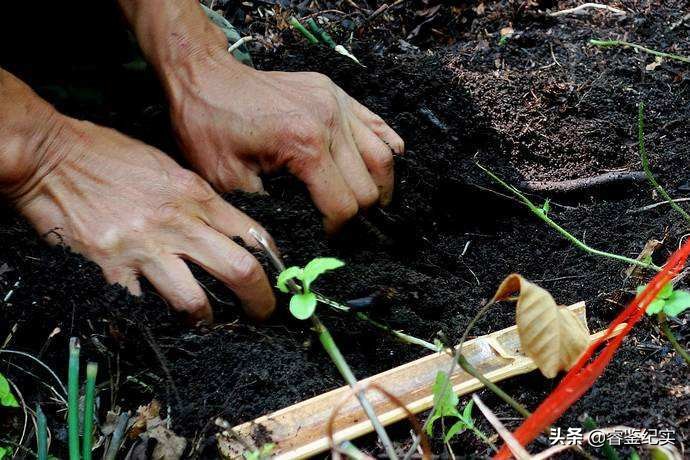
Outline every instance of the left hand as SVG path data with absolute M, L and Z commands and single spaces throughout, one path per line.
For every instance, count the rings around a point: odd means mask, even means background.
M 264 189 L 258 173 L 269 172 L 285 167 L 306 184 L 316 205 L 324 215 L 326 231 L 333 232 L 360 210 L 378 203 L 384 206 L 391 201 L 394 181 L 393 155 L 404 152 L 404 142 L 381 118 L 349 96 L 326 76 L 316 73 L 263 72 L 241 65 L 229 54 L 216 53 L 194 65 L 186 66 L 167 82 L 173 124 L 178 140 L 190 161 L 197 171 L 220 191 L 239 189 L 251 192 L 260 192 Z

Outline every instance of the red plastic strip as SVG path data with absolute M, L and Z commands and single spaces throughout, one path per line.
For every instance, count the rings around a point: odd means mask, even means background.
M 626 335 L 644 314 L 648 305 L 654 300 L 661 289 L 681 270 L 690 254 L 690 238 L 680 249 L 673 253 L 664 267 L 650 282 L 644 290 L 632 300 L 628 307 L 616 317 L 607 330 L 606 334 L 599 340 L 591 345 L 554 390 L 512 435 L 524 446 L 532 441 L 549 426 L 553 423 L 592 386 L 611 360 Z M 504 460 L 511 457 L 511 451 L 504 445 L 494 457 L 494 460 Z M 614 337 L 612 333 L 617 326 L 624 323 L 625 326 L 619 335 Z M 597 357 L 590 362 L 592 356 L 602 344 L 608 341 Z

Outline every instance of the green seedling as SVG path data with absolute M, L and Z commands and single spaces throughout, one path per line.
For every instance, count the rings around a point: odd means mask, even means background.
M 656 315 L 660 327 L 678 354 L 690 365 L 690 355 L 679 342 L 668 324 L 667 316 L 676 317 L 690 308 L 690 292 L 679 290 L 675 290 L 672 284 L 668 282 L 661 290 L 655 299 L 648 305 L 646 312 L 649 316 Z M 645 285 L 637 287 L 637 293 L 640 294 L 644 289 Z
M 662 330 L 678 354 L 690 365 L 690 355 L 676 338 L 667 321 L 667 316 L 677 317 L 690 306 L 690 293 L 674 289 L 670 282 L 662 289 L 657 297 L 648 307 L 646 313 L 650 315 L 656 314 L 659 325 Z M 644 103 L 640 102 L 638 113 L 638 145 L 643 168 L 648 181 L 654 188 L 669 204 L 675 210 L 690 223 L 690 215 L 673 200 L 665 189 L 658 183 L 651 170 L 649 163 L 644 141 Z M 642 291 L 638 287 L 638 294 Z
M 668 316 L 676 317 L 682 313 L 690 307 L 690 292 L 681 290 L 675 290 L 672 284 L 668 282 L 661 290 L 655 299 L 647 306 L 646 314 L 650 316 L 664 312 L 663 313 Z M 645 289 L 646 285 L 642 285 L 637 288 L 637 294 L 639 294 Z
M 6 458 L 10 458 L 12 455 L 12 449 L 9 447 L 4 447 L 0 446 L 0 460 L 2 460 Z
M 472 414 L 474 403 L 472 399 L 463 409 L 461 413 L 458 409 L 459 398 L 453 391 L 448 376 L 445 372 L 438 372 L 433 387 L 433 391 L 434 409 L 426 427 L 427 434 L 431 436 L 433 432 L 434 421 L 443 418 L 452 418 L 459 419 L 444 433 L 444 443 L 448 442 L 456 435 L 465 431 L 470 430 L 480 439 L 495 448 L 484 433 L 479 430 L 476 426 Z
M 312 316 L 316 308 L 318 302 L 316 294 L 311 291 L 311 284 L 321 275 L 327 271 L 339 268 L 345 265 L 343 262 L 334 258 L 315 258 L 302 268 L 295 266 L 289 267 L 278 275 L 276 287 L 282 292 L 289 293 L 290 289 L 288 285 L 290 281 L 298 280 L 301 284 L 301 292 L 293 294 L 290 300 L 290 311 L 292 315 L 301 320 L 306 320 Z
M 273 451 L 276 447 L 274 443 L 266 443 L 261 448 L 250 451 L 243 452 L 243 457 L 247 460 L 265 460 L 270 458 Z
M 648 263 L 617 254 L 593 248 L 576 237 L 558 224 L 547 215 L 548 207 L 546 213 L 543 207 L 539 207 L 534 203 L 515 187 L 507 183 L 492 172 L 478 163 L 475 164 L 497 183 L 513 194 L 534 214 L 578 248 L 593 255 L 609 258 L 632 265 L 657 271 L 662 269 L 652 263 Z
M 627 47 L 662 58 L 666 58 L 679 61 L 681 62 L 690 63 L 690 58 L 683 56 L 670 53 L 662 52 L 634 43 L 628 42 L 621 40 L 605 40 L 591 39 L 589 44 L 605 48 L 610 47 Z
M 9 382 L 0 372 L 0 406 L 16 408 L 16 407 L 20 407 L 18 403 L 10 388 Z

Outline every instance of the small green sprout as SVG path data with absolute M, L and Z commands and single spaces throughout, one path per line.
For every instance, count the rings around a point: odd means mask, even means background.
M 549 212 L 551 208 L 550 201 L 551 200 L 547 198 L 544 202 L 541 208 L 542 214 L 543 212 L 544 216 L 548 215 Z
M 272 453 L 276 446 L 274 443 L 266 443 L 261 448 L 246 452 L 248 451 L 243 452 L 243 456 L 245 460 L 262 460 L 269 459 Z
M 661 290 L 657 296 L 648 306 L 646 312 L 650 316 L 664 312 L 665 315 L 675 317 L 679 315 L 690 307 L 690 292 L 674 289 L 672 283 L 667 283 Z M 637 288 L 637 294 L 640 294 L 647 285 L 642 285 Z
M 426 430 L 430 437 L 433 433 L 433 423 L 440 418 L 451 417 L 459 419 L 456 423 L 451 426 L 444 435 L 444 442 L 447 443 L 456 435 L 467 430 L 471 430 L 475 435 L 485 442 L 490 444 L 486 435 L 479 430 L 476 426 L 472 415 L 472 411 L 474 406 L 474 401 L 470 400 L 460 413 L 457 407 L 459 402 L 459 398 L 452 389 L 452 385 L 445 372 L 438 371 L 433 388 L 434 411 L 428 422 Z
M 15 397 L 12 393 L 10 387 L 9 382 L 0 372 L 0 406 L 9 407 L 20 407 Z
M 4 447 L 0 446 L 0 460 L 11 457 L 13 452 L 12 451 L 11 447 Z
M 288 285 L 289 281 L 295 279 L 301 282 L 301 292 L 293 294 L 290 301 L 290 311 L 292 315 L 301 320 L 305 320 L 312 316 L 315 310 L 317 303 L 317 297 L 311 290 L 311 284 L 321 275 L 327 271 L 339 268 L 345 265 L 344 262 L 334 258 L 315 258 L 302 268 L 295 266 L 291 266 L 278 275 L 276 287 L 282 292 L 289 293 L 290 289 Z

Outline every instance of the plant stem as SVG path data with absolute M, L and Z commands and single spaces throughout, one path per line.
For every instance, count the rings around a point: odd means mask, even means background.
M 657 271 L 662 269 L 649 261 L 649 263 L 612 253 L 596 249 L 589 246 L 564 229 L 544 213 L 542 209 L 538 207 L 516 188 L 508 184 L 484 167 L 477 163 L 477 166 L 487 174 L 495 181 L 515 195 L 538 217 L 580 249 L 594 255 L 605 257 L 624 262 L 644 268 L 650 268 Z
M 316 315 L 311 316 L 313 325 L 323 347 L 349 386 L 353 387 L 358 383 L 356 378 L 353 373 L 325 325 L 320 321 Z M 363 409 L 370 420 L 390 459 L 396 460 L 397 456 L 390 440 L 383 426 L 376 415 L 375 411 L 366 397 L 363 391 L 358 391 L 357 397 Z
M 432 343 L 416 337 L 395 330 L 386 325 L 372 319 L 367 315 L 361 312 L 356 312 L 356 316 L 360 319 L 369 323 L 376 327 L 389 333 L 396 337 L 398 339 L 409 344 L 420 346 L 435 352 L 439 351 L 438 347 Z
M 474 426 L 472 426 L 471 429 L 474 434 L 481 440 L 488 445 L 495 451 L 499 451 L 498 450 L 494 443 L 492 443 L 486 435 L 480 430 Z
M 656 180 L 650 168 L 644 140 L 644 103 L 640 101 L 638 112 L 638 137 L 639 151 L 642 162 L 642 166 L 648 181 L 657 191 L 670 205 L 673 209 L 680 213 L 689 223 L 690 221 L 690 215 L 674 201 L 666 191 Z
M 47 460 L 48 453 L 47 442 L 47 424 L 46 417 L 41 408 L 38 404 L 36 409 L 37 429 L 37 460 Z
M 466 358 L 462 353 L 462 347 L 468 337 L 471 330 L 475 325 L 495 303 L 492 299 L 481 308 L 470 321 L 463 334 L 457 350 L 457 361 L 461 368 L 471 375 L 476 378 L 487 388 L 512 407 L 524 417 L 528 418 L 531 414 L 525 407 L 516 401 L 492 382 L 484 377 Z
M 91 460 L 92 456 L 93 428 L 96 378 L 99 364 L 91 362 L 87 364 L 86 375 L 87 379 L 85 393 L 84 417 L 83 428 L 83 441 L 82 452 L 83 460 Z
M 668 324 L 666 314 L 662 312 L 657 315 L 658 321 L 659 326 L 666 336 L 673 347 L 676 351 L 685 361 L 690 366 L 690 354 L 683 347 L 678 341 L 676 337 Z
M 319 42 L 317 38 L 302 25 L 298 19 L 292 16 L 289 20 L 290 25 L 301 33 L 311 44 L 315 44 Z
M 67 422 L 68 428 L 68 436 L 69 460 L 79 460 L 80 456 L 79 441 L 79 363 L 80 349 L 79 340 L 75 337 L 71 337 L 69 344 L 68 384 L 68 418 Z
M 617 46 L 630 47 L 658 57 L 667 58 L 687 63 L 690 63 L 690 58 L 684 56 L 668 53 L 658 51 L 641 45 L 620 40 L 603 40 L 591 39 L 590 44 L 602 47 L 608 47 Z
M 464 355 L 460 354 L 457 359 L 459 366 L 469 374 L 478 379 L 486 388 L 490 390 L 513 408 L 525 418 L 529 417 L 531 414 L 525 407 L 516 401 L 492 382 L 485 377 L 473 366 L 467 360 Z

